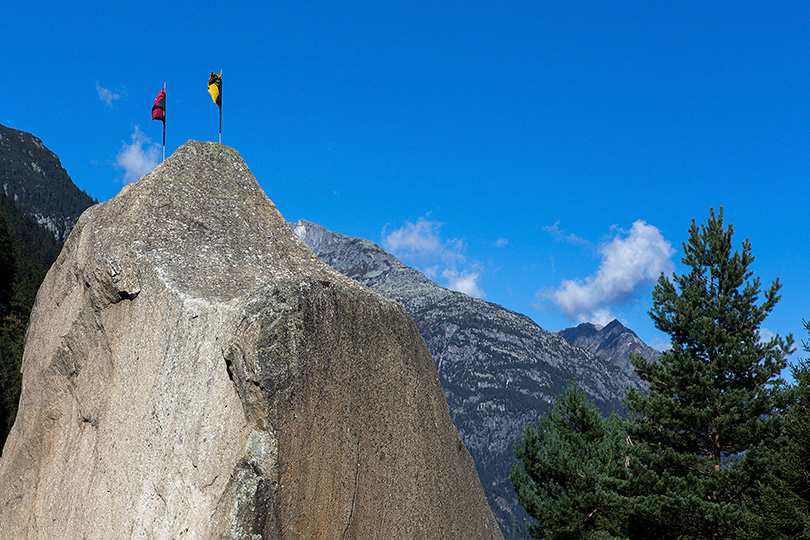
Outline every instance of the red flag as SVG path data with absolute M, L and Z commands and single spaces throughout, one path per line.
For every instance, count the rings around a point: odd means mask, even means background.
M 161 90 L 156 99 L 152 108 L 152 119 L 161 121 L 165 123 L 165 104 L 166 98 L 165 89 L 161 89 Z

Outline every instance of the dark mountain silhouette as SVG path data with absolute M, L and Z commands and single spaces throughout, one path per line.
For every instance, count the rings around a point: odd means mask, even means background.
M 31 134 L 0 125 L 0 187 L 5 195 L 26 213 L 54 234 L 57 241 L 64 242 L 81 213 L 95 202 L 87 193 L 78 189 L 62 166 L 58 157 L 46 147 L 40 139 Z

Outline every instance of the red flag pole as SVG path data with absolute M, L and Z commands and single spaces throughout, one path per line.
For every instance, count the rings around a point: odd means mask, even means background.
M 166 84 L 164 81 L 164 104 L 163 137 L 163 161 L 165 161 L 166 136 L 166 114 L 167 100 L 165 91 L 166 89 Z

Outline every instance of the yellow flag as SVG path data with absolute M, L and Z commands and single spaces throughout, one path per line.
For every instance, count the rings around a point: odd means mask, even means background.
M 222 84 L 222 80 L 221 75 L 217 75 L 212 70 L 208 83 L 208 91 L 210 94 L 214 103 L 216 103 L 221 109 Z

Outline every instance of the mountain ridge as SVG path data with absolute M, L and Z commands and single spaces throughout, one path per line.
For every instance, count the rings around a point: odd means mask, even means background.
M 637 354 L 649 361 L 656 361 L 661 357 L 661 352 L 647 345 L 630 329 L 621 324 L 618 320 L 614 319 L 605 326 L 595 325 L 591 323 L 582 323 L 575 327 L 561 330 L 557 333 L 574 345 L 581 347 L 621 368 L 627 375 L 635 375 L 635 369 L 629 361 L 630 355 Z M 646 388 L 646 384 L 641 387 Z
M 48 149 L 39 138 L 29 133 L 0 125 L 0 185 L 6 195 L 26 213 L 51 232 L 59 242 L 63 243 L 83 211 L 97 202 L 74 184 L 63 167 L 57 155 Z

